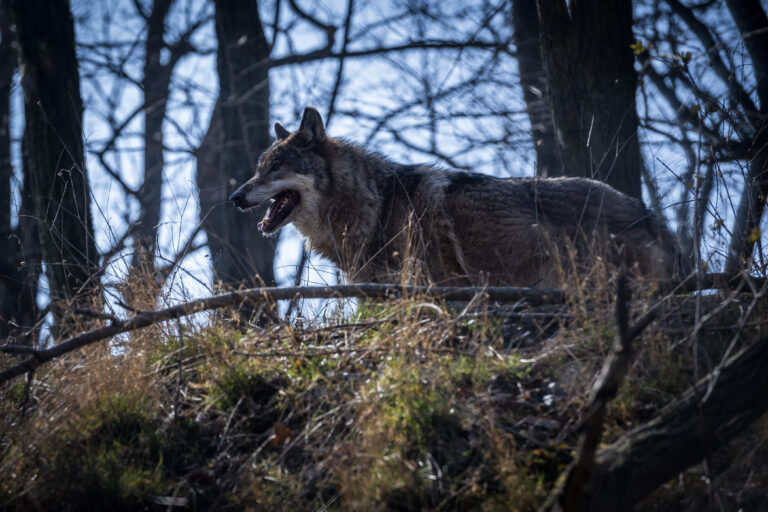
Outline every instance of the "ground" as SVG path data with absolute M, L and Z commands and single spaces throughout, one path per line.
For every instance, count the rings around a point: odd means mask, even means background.
M 86 347 L 37 370 L 30 381 L 21 378 L 0 387 L 0 508 L 10 510 L 462 510 L 537 510 L 575 455 L 579 440 L 573 431 L 616 333 L 612 288 L 606 285 L 601 291 L 578 291 L 564 304 L 546 306 L 494 305 L 480 299 L 467 307 L 418 296 L 326 311 L 323 318 L 262 327 L 248 326 L 222 312 L 204 325 L 170 322 L 135 332 L 129 337 Z M 741 347 L 764 335 L 768 321 L 766 302 L 752 295 L 724 292 L 704 296 L 676 295 L 666 301 L 663 316 L 636 339 L 634 363 L 607 415 L 604 444 L 652 418 L 685 389 L 735 341 Z M 665 485 L 636 507 L 640 510 L 761 510 L 767 508 L 768 470 L 762 462 L 768 454 L 768 421 L 764 417 L 724 448 Z M 653 289 L 637 290 L 630 307 L 635 319 L 660 299 Z M 698 300 L 702 313 L 716 312 L 694 335 L 698 344 L 695 360 L 691 342 Z M 13 361 L 3 355 L 3 367 Z

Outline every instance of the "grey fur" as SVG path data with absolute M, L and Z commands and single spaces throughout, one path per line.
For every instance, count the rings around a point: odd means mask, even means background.
M 307 106 L 299 130 L 291 134 L 278 123 L 275 128 L 279 140 L 262 155 L 256 175 L 236 191 L 231 198 L 242 209 L 252 208 L 287 190 L 298 192 L 299 201 L 283 221 L 269 229 L 272 233 L 291 221 L 307 240 L 309 247 L 336 263 L 352 282 L 390 282 L 401 279 L 438 284 L 555 285 L 565 274 L 557 268 L 590 267 L 601 257 L 614 264 L 621 260 L 633 266 L 639 274 L 658 279 L 673 276 L 676 264 L 676 246 L 669 232 L 643 204 L 598 181 L 580 178 L 498 178 L 479 174 L 441 170 L 430 166 L 397 164 L 380 155 L 340 139 L 327 137 L 318 111 Z

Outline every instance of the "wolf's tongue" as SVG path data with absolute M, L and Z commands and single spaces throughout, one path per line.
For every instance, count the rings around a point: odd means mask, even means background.
M 299 193 L 291 190 L 287 190 L 279 193 L 272 199 L 272 203 L 269 207 L 263 219 L 258 225 L 259 230 L 267 234 L 273 232 L 284 223 L 298 203 L 300 199 Z
M 268 226 L 274 218 L 277 211 L 280 203 L 276 201 L 270 205 L 263 219 L 259 222 L 258 226 L 257 226 L 259 230 L 263 232 L 267 230 Z
M 276 216 L 279 209 L 283 206 L 283 202 L 278 199 L 271 204 L 267 209 L 267 213 L 264 214 L 264 218 L 259 222 L 258 227 L 261 232 L 269 231 L 269 226 L 275 218 L 275 214 Z
M 264 220 L 269 221 L 273 220 L 280 206 L 280 203 L 276 201 L 269 206 L 264 218 Z

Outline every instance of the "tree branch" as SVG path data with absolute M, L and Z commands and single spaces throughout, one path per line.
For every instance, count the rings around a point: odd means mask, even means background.
M 728 0 L 726 3 L 741 34 L 748 51 L 754 67 L 754 72 L 757 84 L 756 91 L 760 104 L 760 113 L 765 114 L 768 110 L 768 17 L 759 0 Z M 756 119 L 759 128 L 765 129 L 763 125 L 764 119 L 762 115 Z M 753 107 L 751 113 L 756 113 L 757 109 Z
M 440 50 L 455 49 L 459 50 L 468 48 L 479 49 L 492 49 L 499 50 L 512 56 L 516 54 L 509 49 L 509 42 L 477 41 L 424 40 L 426 41 L 414 41 L 403 44 L 386 47 L 379 47 L 360 50 L 351 50 L 333 53 L 330 48 L 322 48 L 301 54 L 292 54 L 281 58 L 267 59 L 251 66 L 255 68 L 263 67 L 269 69 L 290 65 L 302 64 L 315 61 L 329 59 L 355 58 L 425 49 L 433 49 Z M 251 67 L 239 71 L 243 73 L 251 71 Z
M 575 430 L 582 432 L 579 454 L 567 471 L 562 486 L 556 487 L 540 510 L 580 511 L 582 498 L 592 473 L 595 462 L 595 454 L 602 437 L 604 420 L 607 407 L 616 394 L 628 371 L 633 356 L 632 341 L 656 318 L 659 307 L 654 307 L 640 319 L 636 325 L 630 328 L 628 304 L 631 296 L 627 283 L 626 273 L 621 272 L 617 280 L 616 307 L 616 320 L 618 331 L 611 353 L 605 362 L 600 375 L 592 389 L 590 403 L 582 419 Z
M 743 107 L 749 116 L 757 112 L 757 108 L 747 92 L 731 70 L 726 66 L 721 57 L 718 45 L 712 36 L 708 27 L 698 19 L 690 8 L 684 5 L 678 0 L 666 0 L 668 4 L 675 14 L 679 16 L 699 40 L 708 56 L 714 72 L 728 88 L 733 100 Z M 753 124 L 752 128 L 757 129 Z
M 589 492 L 583 495 L 578 509 L 584 511 L 627 510 L 677 474 L 702 460 L 708 452 L 725 444 L 768 410 L 768 395 L 764 391 L 768 384 L 768 338 L 763 338 L 730 359 L 718 375 L 710 374 L 686 391 L 679 400 L 667 406 L 659 416 L 622 437 L 614 443 L 597 452 L 588 488 Z M 702 403 L 701 396 L 715 377 L 717 382 L 707 400 Z

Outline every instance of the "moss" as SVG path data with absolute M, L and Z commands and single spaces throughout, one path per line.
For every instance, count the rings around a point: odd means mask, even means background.
M 225 370 L 216 382 L 214 391 L 219 397 L 219 407 L 224 411 L 229 412 L 240 403 L 244 401 L 262 405 L 267 405 L 279 389 L 271 382 L 260 374 L 255 372 L 249 364 L 242 364 Z
M 25 401 L 27 396 L 27 384 L 25 379 L 18 379 L 9 386 L 8 395 L 10 400 L 19 408 Z
M 45 472 L 39 499 L 48 509 L 69 510 L 136 510 L 144 507 L 149 497 L 163 494 L 167 489 L 162 457 L 163 436 L 146 400 L 136 396 L 111 395 L 101 398 L 68 428 L 54 438 L 55 442 L 49 449 L 53 456 L 50 468 Z
M 495 360 L 479 355 L 475 357 L 460 356 L 435 359 L 424 365 L 392 359 L 382 370 L 382 375 L 368 386 L 370 409 L 361 425 L 359 445 L 367 458 L 350 461 L 350 466 L 358 468 L 345 476 L 354 482 L 345 488 L 353 508 L 383 507 L 388 510 L 458 509 L 508 509 L 510 503 L 528 503 L 528 508 L 535 508 L 541 497 L 536 492 L 536 482 L 526 474 L 531 462 L 524 457 L 516 457 L 514 437 L 496 425 L 493 412 L 476 400 L 500 374 L 511 380 L 525 373 L 517 360 Z

